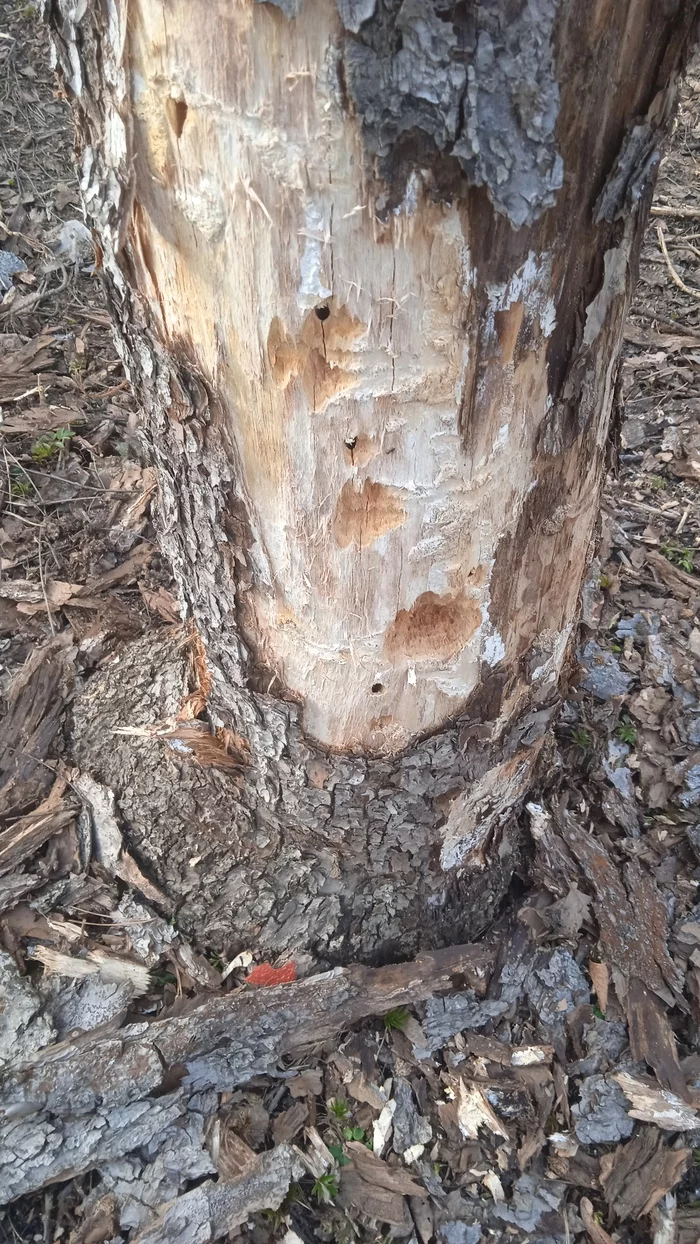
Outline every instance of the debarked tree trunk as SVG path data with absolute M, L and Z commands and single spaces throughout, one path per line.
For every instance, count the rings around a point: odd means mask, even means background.
M 143 433 L 159 473 L 161 540 L 206 653 L 208 712 L 241 765 L 217 782 L 217 813 L 200 816 L 200 840 L 219 914 L 208 925 L 274 952 L 308 945 L 336 955 L 409 952 L 421 944 L 475 935 L 501 899 L 517 853 L 516 817 L 551 721 L 597 515 L 619 345 L 659 155 L 698 9 L 695 0 L 471 0 L 458 6 L 426 0 L 55 0 L 50 9 L 64 81 L 76 105 L 85 202 L 96 229 L 126 365 L 144 407 Z M 201 922 L 204 909 L 175 829 L 148 806 L 148 783 L 119 781 L 117 750 L 104 774 L 121 789 L 122 810 L 146 857 L 150 830 L 161 836 L 159 876 Z M 142 660 L 135 681 L 158 674 Z

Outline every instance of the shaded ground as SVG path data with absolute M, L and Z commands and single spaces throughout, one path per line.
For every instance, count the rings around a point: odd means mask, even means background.
M 193 1098 L 165 1081 L 159 1093 L 176 1114 L 146 1141 L 97 1160 L 91 1172 L 30 1193 L 0 1211 L 0 1240 L 83 1241 L 156 1239 L 151 1217 L 175 1196 L 251 1177 L 287 1143 L 297 1146 L 278 1204 L 231 1231 L 259 1243 L 403 1239 L 429 1244 L 475 1244 L 481 1239 L 693 1242 L 700 1237 L 700 712 L 699 416 L 700 332 L 700 82 L 691 77 L 660 182 L 620 377 L 617 447 L 606 488 L 599 551 L 584 593 L 580 678 L 565 704 L 544 785 L 526 815 L 531 860 L 487 942 L 494 951 L 482 985 L 387 1010 L 254 1076 Z M 177 1018 L 193 1006 L 276 980 L 251 976 L 261 947 L 229 947 L 221 930 L 207 935 L 161 891 L 169 860 L 143 862 L 144 837 L 135 822 L 139 790 L 126 788 L 117 807 L 85 763 L 79 776 L 67 747 L 71 725 L 82 721 L 82 762 L 89 756 L 90 695 L 118 684 L 124 643 L 184 645 L 190 667 L 156 670 L 144 717 L 120 725 L 142 730 L 193 696 L 178 742 L 190 786 L 230 798 L 230 773 L 208 764 L 198 732 L 196 647 L 180 624 L 168 573 L 158 554 L 148 508 L 156 483 L 139 447 L 135 405 L 115 351 L 91 245 L 81 226 L 66 108 L 54 99 L 44 34 L 32 8 L 0 3 L 0 282 L 0 449 L 0 678 L 7 703 L 0 729 L 0 1001 L 0 1064 L 21 1063 L 51 1039 L 74 1041 L 76 1032 L 121 1031 L 127 1019 Z M 125 734 L 114 742 L 120 756 L 164 747 L 156 738 Z M 191 841 L 177 846 L 194 875 L 201 862 L 199 821 Z M 0 1141 L 0 1202 L 15 1195 Z M 287 980 L 318 968 L 307 958 L 286 966 Z M 20 1134 L 4 1122 L 6 1154 Z M 209 850 L 219 815 L 215 805 L 206 834 Z M 192 1239 L 182 1224 L 169 1238 Z

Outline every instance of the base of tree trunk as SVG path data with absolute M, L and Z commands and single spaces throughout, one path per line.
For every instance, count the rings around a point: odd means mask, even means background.
M 180 926 L 199 943 L 231 953 L 254 946 L 257 953 L 270 956 L 308 951 L 326 963 L 399 960 L 424 949 L 476 938 L 492 920 L 522 859 L 518 810 L 530 782 L 553 707 L 529 715 L 506 737 L 491 743 L 465 718 L 398 757 L 374 759 L 312 752 L 302 735 L 293 705 L 271 700 L 269 718 L 260 722 L 256 762 L 230 768 L 200 762 L 172 725 L 189 692 L 187 647 L 180 633 L 164 639 L 144 638 L 125 648 L 117 660 L 91 679 L 73 710 L 73 757 L 82 769 L 114 790 L 129 847 L 172 902 Z M 460 841 L 463 863 L 447 870 L 441 862 L 451 837 Z M 268 738 L 266 761 L 259 739 Z

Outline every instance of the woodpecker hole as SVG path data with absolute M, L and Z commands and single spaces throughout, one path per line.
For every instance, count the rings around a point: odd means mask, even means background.
M 169 123 L 177 140 L 181 138 L 188 113 L 188 105 L 184 99 L 177 99 L 170 97 L 166 103 L 166 110 Z

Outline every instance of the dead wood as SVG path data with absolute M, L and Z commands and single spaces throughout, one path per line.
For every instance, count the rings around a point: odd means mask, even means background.
M 660 999 L 669 1006 L 686 1004 L 682 1001 L 682 980 L 667 948 L 668 918 L 656 883 L 637 860 L 630 860 L 620 871 L 603 844 L 594 835 L 587 833 L 569 811 L 557 811 L 554 820 L 531 804 L 532 831 L 537 843 L 536 873 L 555 895 L 565 893 L 574 880 L 572 869 L 576 860 L 593 890 L 595 916 L 598 924 L 602 954 L 611 969 L 616 991 L 627 1012 L 631 1050 L 635 1060 L 648 1063 L 654 1070 L 662 1087 L 685 1099 L 686 1085 L 677 1055 L 676 1038 Z M 555 822 L 561 834 L 554 831 Z
M 289 1146 L 282 1145 L 257 1157 L 255 1168 L 238 1178 L 231 1180 L 207 1181 L 165 1207 L 156 1220 L 137 1233 L 131 1244 L 198 1244 L 204 1240 L 213 1240 L 239 1226 L 253 1214 L 263 1209 L 279 1207 L 286 1194 L 291 1181 L 303 1173 L 302 1163 Z
M 44 763 L 59 725 L 64 707 L 73 685 L 73 660 L 75 652 L 71 645 L 72 636 L 65 632 L 36 649 L 12 682 L 3 719 L 0 723 L 0 817 L 6 817 L 24 812 L 43 797 L 53 783 L 54 773 Z
M 77 807 L 76 803 L 63 797 L 68 782 L 63 777 L 57 779 L 49 795 L 36 809 L 22 817 L 0 834 L 0 873 L 4 873 L 14 868 L 42 847 L 46 841 L 72 821 L 76 813 Z
M 594 1216 L 592 1203 L 585 1197 L 580 1200 L 579 1208 L 580 1214 L 589 1238 L 593 1244 L 615 1244 L 611 1236 L 603 1229 Z
M 600 1163 L 600 1179 L 607 1203 L 622 1222 L 629 1217 L 637 1218 L 651 1211 L 661 1198 L 679 1182 L 686 1169 L 691 1150 L 686 1148 L 670 1149 L 657 1128 L 649 1126 L 640 1129 L 632 1140 L 616 1149 L 614 1153 L 602 1155 Z
M 274 1072 L 279 1057 L 317 1043 L 368 1016 L 423 999 L 451 987 L 459 977 L 474 989 L 485 989 L 492 953 L 485 947 L 467 945 L 424 954 L 412 962 L 374 969 L 359 966 L 335 970 L 291 984 L 260 990 L 247 989 L 211 999 L 183 1015 L 128 1026 L 105 1035 L 89 1033 L 84 1037 L 45 1048 L 35 1059 L 8 1073 L 2 1088 L 0 1135 L 0 1201 L 4 1202 L 58 1179 L 64 1179 L 133 1150 L 187 1113 L 190 1097 L 211 1089 L 226 1092 L 258 1075 Z

